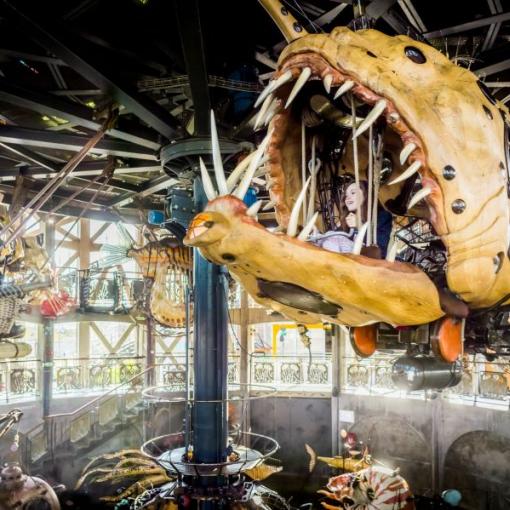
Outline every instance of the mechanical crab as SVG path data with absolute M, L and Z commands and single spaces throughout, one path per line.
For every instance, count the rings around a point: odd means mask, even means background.
M 263 103 L 256 121 L 257 127 L 268 125 L 268 133 L 258 149 L 225 179 L 214 120 L 211 131 L 216 190 L 203 163 L 202 180 L 210 202 L 191 222 L 184 243 L 197 248 L 208 261 L 226 265 L 233 277 L 241 283 L 256 301 L 300 323 L 330 322 L 350 327 L 354 346 L 359 355 L 369 356 L 382 344 L 380 330 L 396 328 L 413 332 L 413 344 L 422 328 L 427 328 L 425 338 L 442 360 L 452 363 L 461 353 L 465 318 L 467 335 L 478 347 L 485 343 L 477 332 L 478 318 L 510 302 L 509 207 L 507 136 L 508 109 L 491 98 L 481 81 L 471 72 L 458 66 L 434 48 L 403 35 L 392 37 L 371 28 L 355 31 L 339 26 L 328 34 L 309 34 L 277 0 L 260 0 L 290 43 L 280 55 L 274 77 L 256 103 Z M 332 229 L 337 212 L 335 180 L 347 174 L 369 181 L 368 220 L 359 230 L 353 253 L 333 253 L 307 242 L 312 231 Z M 261 164 L 279 227 L 276 232 L 266 229 L 256 219 L 261 202 L 248 208 L 242 200 L 254 175 L 260 176 Z M 393 228 L 385 259 L 377 242 L 377 208 L 392 214 Z M 424 243 L 410 237 L 427 234 Z M 240 186 L 232 190 L 244 171 Z

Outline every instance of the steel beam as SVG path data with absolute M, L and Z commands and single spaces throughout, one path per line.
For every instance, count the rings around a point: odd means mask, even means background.
M 92 219 L 109 222 L 115 222 L 119 221 L 119 216 L 106 208 L 100 209 L 89 209 L 81 216 L 84 218 Z M 140 224 L 139 210 L 134 209 L 122 209 L 122 216 L 124 222 L 132 224 Z M 61 216 L 69 216 L 76 217 L 83 213 L 83 208 L 66 205 L 60 209 L 54 214 Z M 13 187 L 2 184 L 0 184 L 0 192 L 4 194 L 4 203 L 8 204 L 12 201 L 13 191 Z M 61 199 L 51 199 L 39 210 L 42 212 L 49 212 L 58 205 Z M 150 206 L 150 208 L 159 209 L 158 205 L 155 204 Z
M 490 25 L 482 46 L 481 51 L 484 52 L 492 48 L 496 40 L 498 34 L 501 27 L 501 21 Z M 488 5 L 492 15 L 498 14 L 504 12 L 500 0 L 487 0 Z
M 194 134 L 198 136 L 209 134 L 209 121 L 210 102 L 207 70 L 206 66 L 198 0 L 175 0 L 176 14 L 178 23 L 181 42 L 187 73 L 189 80 L 194 109 Z
M 418 31 L 422 33 L 427 31 L 427 29 L 421 17 L 420 17 L 411 0 L 398 0 L 398 3 L 408 20 L 415 28 Z
M 59 170 L 58 164 L 54 162 L 47 159 L 43 156 L 23 147 L 15 146 L 11 146 L 4 143 L 0 143 L 0 146 L 16 156 L 20 161 L 30 164 L 34 164 L 49 171 L 54 172 Z M 1 177 L 6 176 L 3 170 Z M 19 175 L 19 170 L 17 170 L 15 175 Z
M 373 0 L 366 8 L 366 15 L 371 18 L 376 19 L 380 18 L 384 14 L 398 1 L 396 0 Z
M 89 108 L 80 104 L 68 102 L 54 96 L 31 90 L 25 88 L 14 84 L 4 78 L 0 78 L 0 100 L 23 108 L 38 112 L 43 115 L 55 116 L 67 120 L 71 123 L 82 126 L 95 131 L 101 129 L 101 124 L 94 119 L 94 112 Z M 107 134 L 151 149 L 156 151 L 160 149 L 160 144 L 156 140 L 156 136 L 152 139 L 147 139 L 134 134 L 115 129 L 110 129 Z
M 15 126 L 0 125 L 0 142 L 8 144 L 39 147 L 62 150 L 77 151 L 81 150 L 89 140 L 87 136 L 26 128 Z M 103 139 L 90 151 L 91 153 L 121 157 L 156 161 L 157 157 L 154 151 L 122 140 Z
M 477 69 L 472 72 L 478 76 L 488 76 L 506 70 L 510 68 L 510 59 L 507 59 L 500 62 Z
M 84 177 L 100 175 L 103 171 L 106 162 L 102 159 L 97 161 L 89 161 L 83 162 L 72 172 L 71 177 Z M 125 166 L 117 164 L 114 171 L 117 176 L 125 174 L 128 175 L 148 172 L 152 173 L 161 171 L 161 165 L 141 166 L 135 166 L 133 165 Z M 55 163 L 55 169 L 50 171 L 46 171 L 38 166 L 34 166 L 22 167 L 24 175 L 37 179 L 51 177 L 53 173 L 61 168 Z M 0 182 L 6 182 L 14 180 L 20 173 L 21 167 L 17 167 L 12 169 L 5 169 L 1 171 L 0 178 Z M 5 144 L 0 144 L 0 146 L 5 146 Z
M 126 193 L 121 195 L 110 202 L 109 206 L 122 207 L 133 202 L 134 199 L 138 197 L 146 197 L 165 189 L 179 182 L 178 180 L 167 175 L 162 175 L 146 182 L 140 186 L 139 190 L 135 193 Z
M 107 94 L 111 95 L 117 102 L 125 106 L 138 117 L 168 139 L 174 139 L 181 131 L 181 125 L 167 111 L 149 98 L 141 95 L 126 84 L 120 82 L 118 78 L 114 76 L 108 65 L 95 62 L 86 52 L 83 45 L 72 44 L 59 27 L 51 26 L 49 22 L 41 20 L 36 21 L 6 0 L 1 1 L 6 18 L 16 23 L 17 27 L 43 47 L 64 61 L 80 74 Z
M 485 26 L 510 20 L 510 11 L 487 17 L 446 28 L 425 33 L 423 35 L 426 39 L 430 39 L 448 36 Z

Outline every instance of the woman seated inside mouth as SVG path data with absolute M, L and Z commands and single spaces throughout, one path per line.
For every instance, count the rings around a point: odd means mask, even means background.
M 339 217 L 335 228 L 324 233 L 315 235 L 310 237 L 309 241 L 326 250 L 341 253 L 348 253 L 352 252 L 357 234 L 362 225 L 366 222 L 367 216 L 366 198 L 367 194 L 367 185 L 366 181 L 360 181 L 358 186 L 355 181 L 345 186 L 341 195 Z M 359 208 L 360 214 L 360 225 L 357 224 L 357 212 Z
M 367 195 L 368 185 L 366 181 L 360 180 L 359 185 L 355 182 L 346 183 L 341 194 L 339 216 L 334 229 L 329 230 L 322 234 L 317 234 L 310 237 L 309 241 L 326 250 L 339 253 L 352 253 L 356 238 L 361 227 L 367 220 Z M 376 258 L 385 257 L 391 231 L 392 216 L 382 208 L 378 208 L 377 217 L 377 234 L 378 246 L 366 247 L 366 238 L 363 244 L 362 254 Z

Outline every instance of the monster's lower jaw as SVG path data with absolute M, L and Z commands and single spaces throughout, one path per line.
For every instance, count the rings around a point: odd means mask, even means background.
M 358 126 L 372 108 L 379 110 L 379 115 L 373 126 L 378 125 L 383 142 L 383 148 L 393 161 L 393 167 L 387 170 L 379 190 L 379 201 L 395 214 L 404 215 L 412 208 L 412 215 L 428 219 L 440 235 L 446 231 L 442 206 L 442 191 L 429 167 L 421 139 L 406 123 L 391 100 L 380 95 L 332 65 L 317 53 L 310 52 L 296 55 L 285 61 L 277 74 L 282 77 L 291 74 L 293 78 L 275 91 L 269 126 L 273 133 L 268 149 L 268 160 L 269 190 L 280 225 L 287 226 L 292 205 L 302 185 L 301 172 L 301 119 L 305 119 L 309 139 L 315 136 L 318 148 L 331 154 L 339 148 L 338 137 L 343 135 L 344 141 L 351 130 L 346 128 L 345 123 L 353 122 L 351 98 L 354 104 Z M 308 79 L 293 100 L 290 106 L 286 106 L 291 90 L 303 72 L 310 74 Z M 368 129 L 357 140 L 358 151 L 368 143 Z M 339 161 L 323 161 L 323 165 L 333 164 L 340 165 Z M 326 80 L 331 93 L 325 92 L 323 84 Z M 343 89 L 344 93 L 335 99 L 335 92 Z M 366 179 L 366 174 L 363 167 L 361 178 Z M 359 159 L 367 158 L 368 150 Z M 354 168 L 350 167 L 347 172 L 353 173 Z M 364 162 L 360 160 L 359 164 L 362 168 Z
M 204 212 L 224 217 L 229 226 L 227 234 L 219 240 L 207 243 L 208 236 L 212 238 L 215 225 L 211 226 L 211 232 L 197 235 L 190 229 L 184 241 L 186 245 L 199 247 L 201 254 L 208 260 L 214 263 L 227 265 L 230 272 L 257 302 L 298 322 L 311 323 L 326 321 L 353 326 L 384 322 L 394 325 L 416 325 L 430 322 L 442 316 L 439 294 L 434 284 L 422 271 L 409 264 L 371 259 L 361 255 L 341 254 L 328 251 L 284 234 L 271 232 L 246 214 L 247 207 L 231 195 L 220 197 L 210 202 Z

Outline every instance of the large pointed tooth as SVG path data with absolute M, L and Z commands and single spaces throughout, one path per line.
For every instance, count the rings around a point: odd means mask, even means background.
M 288 70 L 280 76 L 275 80 L 271 81 L 261 94 L 255 103 L 254 108 L 258 107 L 266 98 L 270 94 L 276 90 L 281 86 L 286 83 L 292 79 L 292 71 Z
M 256 154 L 256 150 L 244 158 L 236 167 L 229 176 L 227 180 L 227 184 L 228 192 L 231 193 L 243 173 L 244 173 L 250 162 Z
M 306 182 L 297 198 L 290 215 L 289 222 L 287 228 L 287 235 L 291 237 L 296 237 L 297 232 L 299 217 L 301 209 L 311 177 L 309 177 Z
M 247 209 L 246 213 L 248 216 L 255 217 L 259 211 L 262 205 L 263 201 L 259 200 L 258 200 Z
M 367 130 L 378 118 L 382 114 L 385 109 L 387 105 L 387 101 L 384 99 L 379 99 L 375 105 L 364 120 L 356 130 L 354 136 L 357 137 Z
M 251 181 L 260 186 L 266 186 L 266 180 L 254 176 Z
M 355 240 L 352 252 L 354 254 L 360 255 L 363 244 L 364 239 L 367 232 L 368 226 L 368 222 L 365 222 L 359 230 Z
M 274 99 L 272 94 L 269 94 L 268 96 L 263 103 L 256 118 L 253 130 L 256 131 L 259 126 L 262 122 L 262 121 L 265 117 L 268 110 L 273 100 Z
M 271 138 L 273 133 L 272 129 L 266 136 L 259 146 L 255 153 L 255 156 L 251 160 L 247 170 L 240 183 L 236 190 L 232 194 L 242 201 L 249 187 L 254 174 L 264 156 L 264 153 Z
M 209 201 L 217 197 L 217 194 L 215 190 L 210 177 L 207 169 L 202 159 L 203 158 L 199 158 L 201 174 L 203 188 L 206 195 Z
M 424 187 L 415 194 L 411 199 L 407 207 L 409 211 L 409 209 L 410 209 L 419 202 L 426 197 L 432 192 L 432 189 L 428 187 Z
M 306 67 L 302 69 L 302 70 L 300 75 L 296 81 L 292 90 L 289 96 L 285 105 L 285 108 L 288 108 L 298 93 L 301 89 L 306 83 L 310 77 L 312 72 L 310 67 Z
M 388 183 L 388 185 L 392 185 L 403 181 L 407 179 L 413 175 L 419 170 L 422 165 L 421 161 L 417 160 L 416 160 L 399 176 L 393 180 Z
M 386 261 L 391 262 L 395 262 L 396 257 L 398 249 L 398 244 L 396 240 L 394 240 L 389 249 L 386 256 Z
M 403 165 L 409 156 L 416 148 L 416 144 L 415 144 L 411 142 L 405 145 L 400 154 L 400 164 Z
M 213 163 L 216 181 L 218 189 L 220 195 L 228 195 L 228 189 L 222 162 L 221 154 L 215 119 L 214 112 L 215 111 L 211 110 L 210 118 L 211 126 L 210 125 L 211 133 L 211 141 L 212 147 Z
M 271 120 L 274 116 L 279 110 L 280 105 L 278 100 L 275 98 L 271 104 L 266 114 L 264 121 L 264 126 L 267 126 Z
M 319 212 L 317 211 L 316 211 L 300 233 L 297 238 L 298 239 L 302 241 L 306 241 L 309 235 L 314 227 L 318 217 Z
M 324 87 L 327 93 L 329 94 L 331 90 L 332 80 L 333 82 L 333 75 L 331 74 L 327 74 L 323 79 L 323 81 Z
M 334 100 L 338 98 L 343 94 L 351 89 L 355 84 L 355 82 L 351 80 L 348 80 L 342 84 L 337 91 L 334 96 Z
M 267 202 L 262 209 L 262 211 L 266 211 L 274 207 L 275 206 L 275 202 L 271 200 Z
M 275 80 L 271 80 L 266 87 L 261 93 L 255 102 L 254 107 L 255 108 L 257 108 L 267 97 L 267 96 L 271 94 L 275 85 Z

